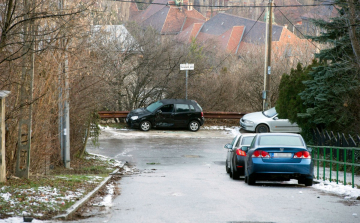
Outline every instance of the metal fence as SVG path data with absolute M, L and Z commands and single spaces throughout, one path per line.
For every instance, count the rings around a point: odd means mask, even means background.
M 313 133 L 313 139 L 315 145 L 309 145 L 310 148 L 312 148 L 312 158 L 315 162 L 316 168 L 316 179 L 320 180 L 320 169 L 322 169 L 322 177 L 325 182 L 327 178 L 330 182 L 334 180 L 337 184 L 339 181 L 343 181 L 343 185 L 347 185 L 347 173 L 351 173 L 351 184 L 354 189 L 355 183 L 356 172 L 360 172 L 360 138 L 358 134 L 354 137 L 348 135 L 324 131 L 322 132 L 317 129 Z M 343 174 L 340 179 L 339 173 Z M 334 171 L 336 176 L 332 176 Z

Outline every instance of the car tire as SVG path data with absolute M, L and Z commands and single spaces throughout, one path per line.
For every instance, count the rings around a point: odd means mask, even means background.
M 240 176 L 239 173 L 235 170 L 236 166 L 235 168 L 233 164 L 231 167 L 231 171 L 232 179 L 237 180 L 238 180 Z M 233 163 L 234 165 L 234 162 Z
M 265 124 L 259 124 L 256 128 L 256 133 L 264 133 L 269 132 L 269 127 Z
M 140 124 L 140 129 L 143 131 L 149 131 L 151 128 L 151 123 L 148 121 L 142 121 Z
M 247 175 L 247 181 L 248 185 L 255 185 L 256 180 L 254 176 L 249 175 L 248 177 Z
M 228 161 L 226 160 L 225 164 L 226 172 L 229 173 L 230 173 L 230 168 L 228 168 Z
M 191 120 L 188 126 L 188 129 L 193 132 L 195 132 L 199 130 L 200 129 L 200 125 L 198 121 L 193 120 L 192 122 Z
M 238 172 L 233 169 L 232 169 L 231 173 L 232 171 L 232 179 L 237 180 L 238 180 L 240 176 L 239 176 Z
M 313 179 L 305 179 L 304 182 L 305 186 L 312 186 L 313 184 Z

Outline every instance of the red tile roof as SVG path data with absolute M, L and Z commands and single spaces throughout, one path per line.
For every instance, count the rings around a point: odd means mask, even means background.
M 203 24 L 204 23 L 194 23 L 192 24 L 181 32 L 177 37 L 180 41 L 187 42 L 191 42 L 193 38 L 195 38 L 201 28 Z
M 178 34 L 182 30 L 187 28 L 191 25 L 195 23 L 202 23 L 206 21 L 206 18 L 200 13 L 194 9 L 188 11 L 187 7 L 174 5 L 174 1 L 162 0 L 155 0 L 154 3 L 161 3 L 159 4 L 151 4 L 147 9 L 143 11 L 138 15 L 134 17 L 135 21 L 145 26 L 151 26 L 158 30 L 162 34 Z M 187 1 L 184 1 L 184 4 L 187 4 Z

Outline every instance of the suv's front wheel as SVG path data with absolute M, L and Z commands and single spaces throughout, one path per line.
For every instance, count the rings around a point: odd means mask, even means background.
M 189 130 L 195 132 L 199 130 L 200 129 L 200 125 L 198 121 L 193 120 L 192 122 L 191 120 L 188 126 Z
M 148 121 L 144 121 L 140 123 L 140 128 L 142 131 L 146 131 L 150 130 L 151 126 L 151 123 Z

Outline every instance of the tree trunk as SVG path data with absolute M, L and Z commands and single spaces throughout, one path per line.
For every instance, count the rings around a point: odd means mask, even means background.
M 349 5 L 349 13 L 348 17 L 349 21 L 349 35 L 355 57 L 356 62 L 358 67 L 360 67 L 360 46 L 359 41 L 356 35 L 356 10 L 354 2 L 354 0 L 347 0 L 347 1 Z

